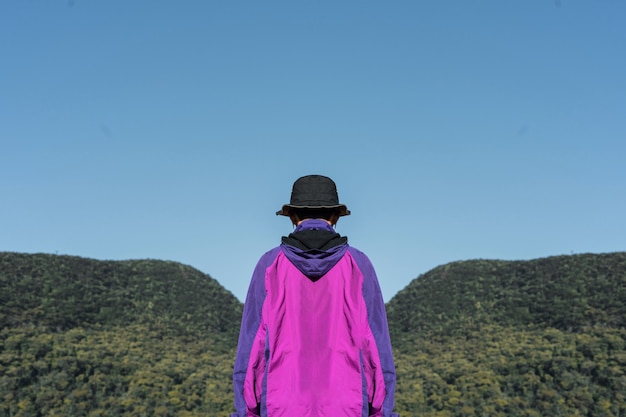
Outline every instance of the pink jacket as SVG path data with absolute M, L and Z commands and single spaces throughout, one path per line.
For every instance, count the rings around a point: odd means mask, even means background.
M 231 415 L 241 417 L 263 416 L 274 417 L 337 417 L 398 416 L 392 412 L 395 386 L 395 371 L 384 305 L 374 268 L 365 254 L 349 246 L 345 242 L 324 250 L 303 250 L 284 243 L 263 255 L 255 269 L 245 303 L 234 371 L 235 405 L 237 412 Z M 305 230 L 322 230 L 326 233 L 335 231 L 323 221 L 310 220 L 303 223 L 293 233 Z

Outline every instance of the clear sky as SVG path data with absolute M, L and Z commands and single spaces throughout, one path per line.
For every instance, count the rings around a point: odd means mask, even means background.
M 274 214 L 289 198 L 293 181 L 304 174 L 324 174 L 337 181 L 340 199 L 354 214 L 341 220 L 336 229 L 374 261 L 386 301 L 421 274 L 443 263 L 477 258 L 515 260 L 575 253 L 625 251 L 626 239 L 626 1 L 587 1 L 549 0 L 354 1 L 1 0 L 0 5 L 0 251 L 57 253 L 112 260 L 147 258 L 179 261 L 209 273 L 243 302 L 256 260 L 292 230 L 289 220 Z

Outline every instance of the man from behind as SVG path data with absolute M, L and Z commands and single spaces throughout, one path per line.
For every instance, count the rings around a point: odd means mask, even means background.
M 295 228 L 292 233 L 282 238 L 282 243 L 262 256 L 253 273 L 245 303 L 234 370 L 235 412 L 231 417 L 369 417 L 394 417 L 395 370 L 384 304 L 375 270 L 366 255 L 348 244 L 347 238 L 337 233 L 334 228 L 340 218 L 351 214 L 346 205 L 340 204 L 335 183 L 329 178 L 318 174 L 300 177 L 293 185 L 290 202 L 275 214 L 289 217 Z

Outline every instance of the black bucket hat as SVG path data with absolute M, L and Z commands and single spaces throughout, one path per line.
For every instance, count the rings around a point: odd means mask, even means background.
M 283 205 L 282 209 L 276 212 L 277 215 L 289 216 L 290 209 L 303 209 L 334 208 L 338 209 L 339 216 L 343 216 L 350 215 L 350 211 L 348 210 L 346 205 L 339 203 L 338 195 L 336 185 L 333 180 L 328 177 L 317 175 L 308 175 L 300 178 L 295 181 L 292 189 L 290 203 Z

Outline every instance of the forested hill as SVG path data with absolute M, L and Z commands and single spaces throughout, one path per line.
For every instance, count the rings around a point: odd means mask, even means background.
M 178 334 L 199 331 L 210 334 L 222 334 L 231 344 L 236 343 L 237 323 L 241 316 L 241 303 L 211 277 L 191 267 L 174 262 L 153 260 L 101 261 L 78 257 L 40 254 L 0 253 L 0 323 L 4 326 L 15 327 L 33 325 L 51 330 L 62 331 L 77 327 L 146 325 L 152 327 L 159 327 Z
M 195 269 L 178 263 L 154 260 L 101 261 L 77 257 L 36 254 L 0 253 L 0 406 L 0 416 L 42 417 L 47 416 L 188 416 L 227 416 L 232 409 L 232 366 L 242 308 L 241 303 L 215 280 Z
M 626 321 L 626 252 L 604 254 L 585 254 L 566 256 L 558 256 L 526 261 L 471 260 L 450 263 L 436 268 L 417 278 L 390 300 L 387 307 L 390 326 L 395 334 L 429 331 L 452 331 L 476 324 L 489 324 L 548 327 L 570 331 L 593 327 L 622 327 Z
M 3 327 L 25 326 L 30 324 L 55 330 L 65 330 L 79 326 L 145 324 L 160 325 L 176 332 L 196 330 L 228 334 L 234 344 L 241 313 L 241 303 L 215 280 L 194 268 L 174 262 L 152 260 L 102 261 L 70 256 L 0 252 L 0 322 Z M 417 332 L 458 328 L 475 322 L 508 325 L 524 325 L 547 326 L 569 331 L 592 326 L 621 326 L 626 320 L 626 252 L 605 254 L 586 254 L 554 257 L 525 261 L 474 260 L 455 262 L 440 266 L 415 279 L 387 304 L 390 327 L 394 333 Z
M 595 254 L 550 257 L 527 261 L 474 260 L 450 263 L 436 268 L 417 278 L 391 300 L 387 306 L 397 373 L 396 407 L 403 416 L 435 417 L 450 416 L 552 416 L 597 416 L 614 417 L 626 415 L 626 253 Z
M 232 371 L 242 306 L 234 296 L 206 274 L 179 263 L 152 260 L 100 261 L 76 257 L 36 254 L 0 253 L 0 416 L 183 416 L 187 417 L 228 416 L 233 410 Z M 387 304 L 397 375 L 396 410 L 402 417 L 626 416 L 626 252 L 609 254 L 561 256 L 527 261 L 474 260 L 450 263 L 433 269 L 413 281 Z

